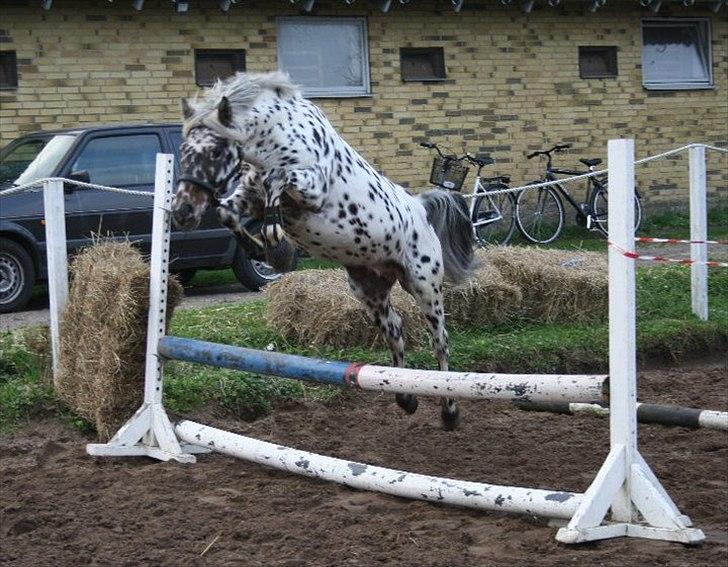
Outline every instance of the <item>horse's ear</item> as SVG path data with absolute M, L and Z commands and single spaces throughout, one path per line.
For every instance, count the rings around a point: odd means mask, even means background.
M 221 124 L 225 127 L 230 127 L 232 123 L 232 111 L 231 106 L 227 97 L 223 96 L 218 105 L 218 119 Z
M 189 120 L 193 116 L 194 112 L 193 108 L 191 106 L 188 102 L 186 98 L 181 98 L 181 107 L 182 113 L 184 120 Z

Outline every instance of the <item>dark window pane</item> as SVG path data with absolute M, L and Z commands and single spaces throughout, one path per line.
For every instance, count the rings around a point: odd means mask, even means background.
M 613 46 L 579 47 L 579 70 L 581 78 L 603 78 L 616 77 L 618 73 L 617 64 L 617 48 Z
M 712 85 L 712 68 L 710 49 L 710 28 L 708 20 L 670 19 L 643 21 L 643 45 L 642 60 L 643 84 L 648 88 L 706 88 Z
M 211 86 L 219 79 L 224 79 L 240 71 L 245 71 L 245 50 L 225 50 L 211 49 L 209 50 L 195 50 L 195 70 L 196 84 L 200 86 Z
M 0 89 L 8 89 L 17 88 L 18 84 L 17 66 L 16 51 L 4 51 L 0 53 Z
M 156 154 L 162 151 L 159 139 L 155 134 L 119 136 L 92 139 L 86 146 L 72 167 L 72 171 L 88 171 L 92 183 L 111 186 L 150 185 L 154 184 Z
M 440 47 L 433 48 L 400 48 L 400 55 L 401 76 L 403 81 L 417 81 L 442 80 L 446 78 L 444 59 L 444 49 Z

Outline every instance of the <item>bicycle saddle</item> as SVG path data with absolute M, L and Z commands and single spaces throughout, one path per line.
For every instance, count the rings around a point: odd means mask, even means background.
M 511 180 L 511 177 L 507 175 L 502 175 L 504 176 L 497 176 L 484 178 L 483 181 L 487 183 L 500 183 L 509 184 Z
M 580 159 L 579 161 L 585 165 L 589 167 L 597 166 L 598 165 L 602 163 L 602 159 L 596 158 L 594 159 Z
M 470 159 L 481 167 L 495 163 L 493 159 L 489 157 L 476 157 L 474 156 Z

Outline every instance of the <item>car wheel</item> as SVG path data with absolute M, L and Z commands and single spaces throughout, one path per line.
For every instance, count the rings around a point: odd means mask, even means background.
M 282 274 L 276 271 L 268 264 L 263 259 L 251 257 L 240 245 L 237 249 L 232 265 L 232 269 L 239 282 L 252 291 L 258 291 L 267 284 L 280 278 Z M 294 263 L 294 270 L 298 259 L 297 254 Z
M 25 306 L 30 299 L 35 281 L 35 268 L 31 257 L 27 250 L 20 244 L 10 239 L 0 238 L 0 314 L 18 310 Z

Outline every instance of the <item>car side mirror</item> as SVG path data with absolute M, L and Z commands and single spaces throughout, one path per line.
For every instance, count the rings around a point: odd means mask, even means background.
M 85 183 L 90 183 L 90 173 L 86 170 L 81 170 L 70 173 L 68 179 Z M 64 192 L 69 193 L 75 190 L 77 188 L 72 185 L 66 184 L 64 187 Z

